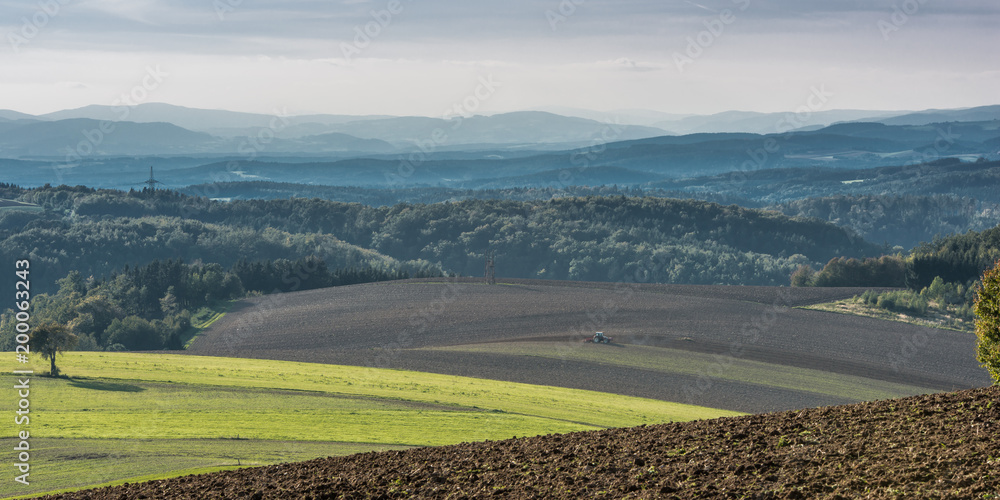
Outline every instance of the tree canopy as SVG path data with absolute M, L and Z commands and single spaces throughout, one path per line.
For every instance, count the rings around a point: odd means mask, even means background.
M 56 364 L 56 358 L 57 354 L 73 348 L 77 342 L 77 336 L 72 333 L 65 325 L 52 321 L 46 321 L 35 326 L 32 331 L 30 338 L 30 344 L 32 348 L 46 359 L 50 360 L 50 375 L 54 377 L 59 375 L 59 371 Z
M 997 260 L 992 268 L 986 271 L 983 276 L 982 281 L 975 304 L 977 345 L 977 358 L 988 371 L 996 384 L 1000 384 L 1000 260 Z

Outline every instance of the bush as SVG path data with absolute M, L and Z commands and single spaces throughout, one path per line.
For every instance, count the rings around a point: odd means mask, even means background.
M 984 273 L 975 303 L 977 346 L 977 358 L 988 371 L 996 384 L 1000 384 L 1000 260 L 997 260 L 993 267 Z
M 916 315 L 924 315 L 927 310 L 928 304 L 926 299 L 915 293 L 910 291 L 896 291 L 882 294 L 878 296 L 876 306 L 894 312 Z
M 129 350 L 158 350 L 163 348 L 164 344 L 156 324 L 139 317 L 132 315 L 121 320 L 115 319 L 108 328 L 106 332 L 109 344 L 122 344 Z
M 800 265 L 791 276 L 791 286 L 796 287 L 806 287 L 813 286 L 815 275 L 816 274 L 810 265 Z
M 860 298 L 863 303 L 870 306 L 874 306 L 877 305 L 878 299 L 880 294 L 873 290 L 867 290 L 862 294 Z

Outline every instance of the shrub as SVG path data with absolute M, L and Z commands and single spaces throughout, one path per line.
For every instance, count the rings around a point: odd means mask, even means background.
M 993 267 L 984 273 L 975 303 L 977 346 L 977 358 L 988 371 L 996 384 L 1000 384 L 1000 260 L 997 260 Z
M 796 287 L 807 287 L 812 286 L 816 272 L 808 265 L 802 265 L 797 268 L 791 276 L 791 286 Z
M 925 315 L 928 305 L 927 300 L 915 292 L 909 291 L 895 291 L 881 294 L 877 298 L 876 306 L 881 308 L 895 312 L 917 315 Z

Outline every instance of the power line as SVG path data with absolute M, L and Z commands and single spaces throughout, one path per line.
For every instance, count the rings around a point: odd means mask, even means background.
M 163 184 L 154 178 L 153 173 L 153 166 L 150 166 L 150 175 L 149 180 L 145 181 L 144 184 L 148 185 L 150 191 L 155 191 L 156 187 L 155 188 L 156 184 Z
M 495 251 L 491 250 L 487 251 L 485 256 L 486 260 L 485 267 L 485 280 L 487 284 L 491 285 L 496 284 L 495 271 Z

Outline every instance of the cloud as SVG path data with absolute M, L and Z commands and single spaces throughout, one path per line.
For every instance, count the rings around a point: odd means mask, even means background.
M 693 6 L 716 14 L 720 11 L 707 7 L 701 4 L 696 3 L 689 0 L 685 0 L 686 3 Z
M 1000 1 L 925 2 L 885 41 L 877 24 L 892 17 L 899 0 L 860 2 L 803 2 L 799 0 L 588 0 L 577 5 L 553 31 L 545 12 L 559 9 L 560 0 L 507 0 L 503 2 L 400 0 L 401 9 L 388 18 L 389 0 L 244 0 L 220 17 L 209 0 L 77 0 L 67 3 L 18 51 L 0 50 L 0 95 L 62 104 L 87 96 L 101 100 L 130 87 L 148 64 L 163 64 L 173 76 L 160 100 L 260 110 L 286 101 L 302 109 L 311 106 L 331 112 L 341 109 L 437 114 L 437 107 L 465 94 L 468 81 L 483 71 L 502 74 L 507 86 L 490 103 L 515 108 L 550 104 L 585 107 L 598 96 L 609 107 L 644 107 L 687 112 L 716 111 L 718 106 L 763 109 L 797 104 L 797 91 L 822 82 L 837 88 L 841 106 L 876 106 L 879 98 L 907 108 L 921 108 L 921 99 L 942 104 L 983 100 L 998 77 L 982 70 L 996 67 Z M 36 2 L 0 2 L 0 35 L 14 33 L 40 9 Z M 707 44 L 681 75 L 671 58 L 718 21 L 726 8 L 735 16 L 721 33 L 700 36 Z M 348 62 L 343 56 L 341 43 L 354 43 L 357 31 L 372 23 L 378 25 L 378 35 L 362 41 L 364 48 Z M 919 68 L 935 68 L 934 76 L 916 78 Z M 66 94 L 55 100 L 51 94 L 57 88 Z M 883 86 L 868 77 L 878 73 Z
M 89 9 L 96 11 L 112 18 L 117 18 L 149 25 L 154 25 L 158 23 L 153 20 L 159 18 L 158 14 L 162 13 L 166 8 L 158 4 L 157 0 L 87 0 L 79 3 L 82 8 Z
M 57 81 L 56 86 L 68 89 L 85 90 L 90 88 L 90 86 L 82 82 L 74 81 L 63 81 L 58 83 Z
M 628 58 L 620 58 L 613 61 L 614 64 L 621 68 L 634 71 L 654 71 L 663 69 L 665 65 L 646 62 L 637 62 Z

